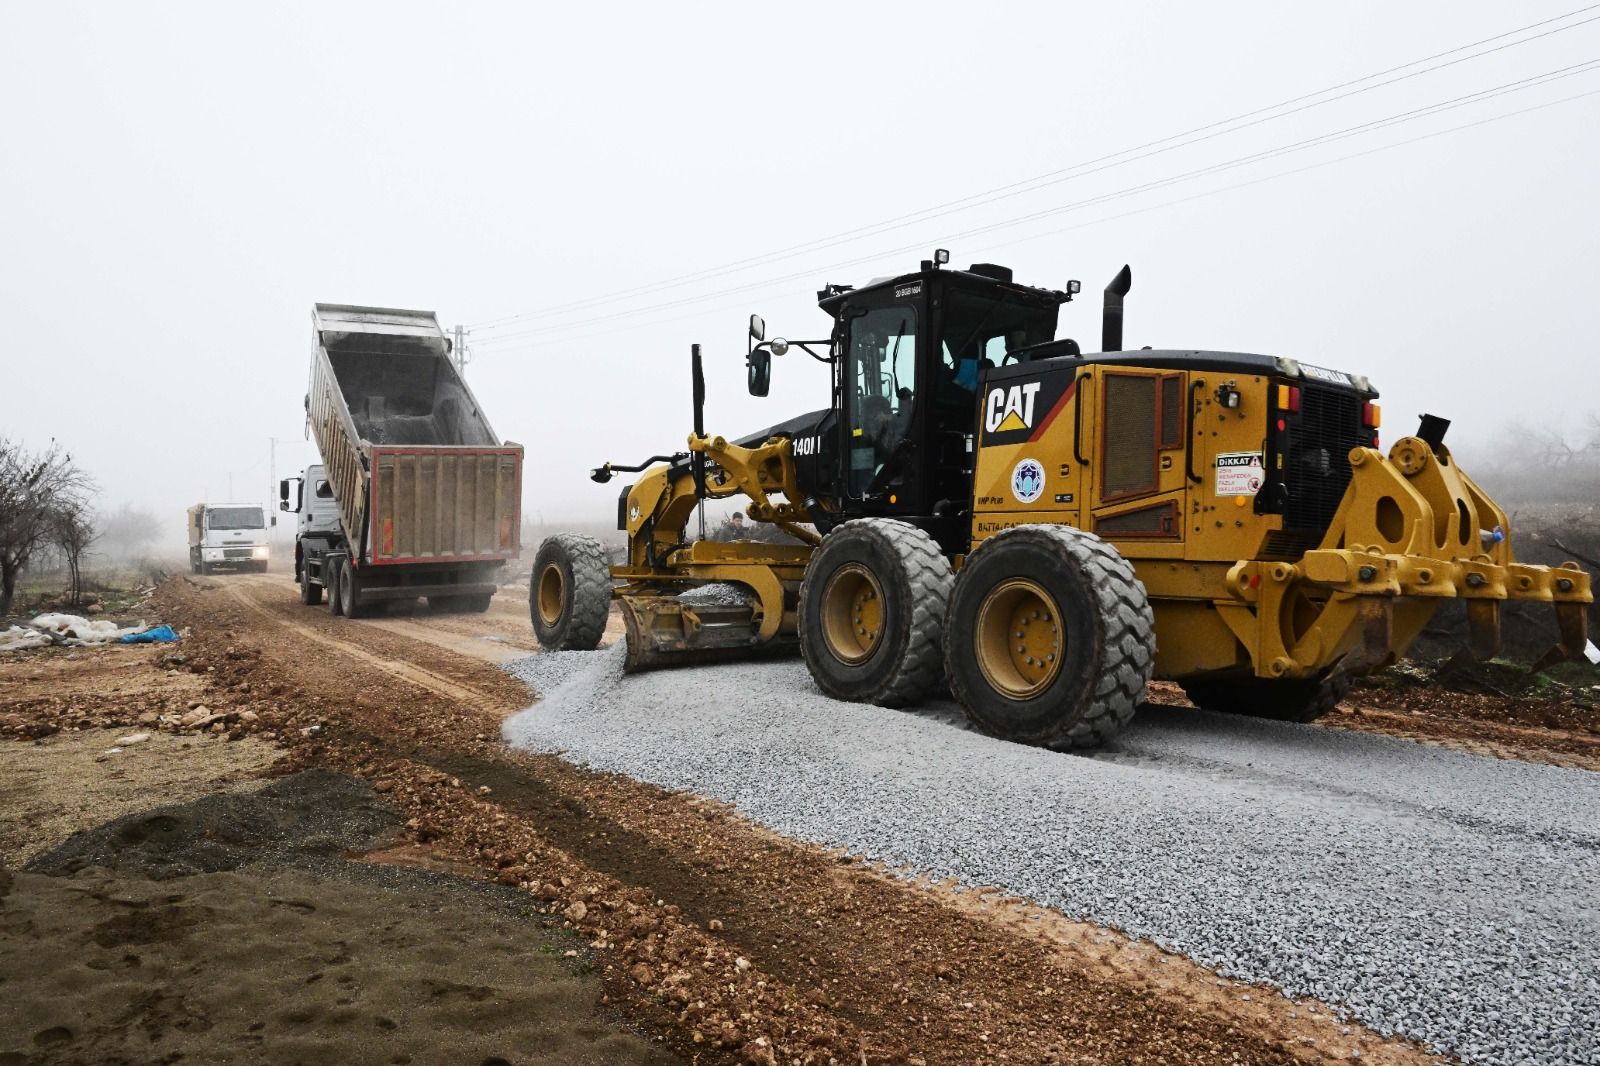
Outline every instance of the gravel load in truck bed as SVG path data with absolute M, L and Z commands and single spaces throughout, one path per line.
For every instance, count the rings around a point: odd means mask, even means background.
M 543 699 L 505 724 L 507 740 L 525 749 L 560 752 L 575 763 L 722 800 L 775 830 L 896 866 L 1002 889 L 1180 951 L 1226 974 L 1334 1003 L 1380 1031 L 1415 1036 L 1473 1063 L 1594 1063 L 1600 1053 L 1600 774 L 1461 754 L 1378 736 L 1147 705 L 1112 748 L 1087 758 L 1018 746 L 973 733 L 948 701 L 910 712 L 837 702 L 820 694 L 798 661 L 705 667 L 623 676 L 620 646 L 603 651 L 542 654 L 507 665 Z

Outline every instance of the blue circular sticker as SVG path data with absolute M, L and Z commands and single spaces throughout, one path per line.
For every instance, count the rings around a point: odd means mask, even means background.
M 1011 489 L 1014 496 L 1021 503 L 1030 504 L 1036 501 L 1043 495 L 1045 484 L 1045 471 L 1041 463 L 1031 458 L 1024 458 L 1014 468 L 1011 480 Z

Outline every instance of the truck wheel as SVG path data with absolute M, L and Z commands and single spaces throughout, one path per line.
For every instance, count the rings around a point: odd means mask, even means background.
M 1060 525 L 1022 525 L 998 533 L 975 549 L 957 578 L 945 630 L 945 651 L 953 692 L 978 730 L 1005 739 L 1063 750 L 1100 745 L 1120 731 L 1137 711 L 1152 673 L 1155 644 L 1153 616 L 1144 587 L 1120 553 L 1093 534 Z
M 198 573 L 204 576 L 211 574 L 211 564 L 202 559 L 198 565 Z
M 300 599 L 303 605 L 314 606 L 321 603 L 323 594 L 322 586 L 313 582 L 310 578 L 307 568 L 302 564 L 299 568 L 298 576 L 300 595 Z
M 370 613 L 370 605 L 362 602 L 361 578 L 355 567 L 345 563 L 340 567 L 339 582 L 340 612 L 344 617 L 352 619 L 363 617 Z
M 339 559 L 324 559 L 323 568 L 324 583 L 327 595 L 327 605 L 329 613 L 333 615 L 343 615 L 340 575 L 344 568 L 343 560 Z
M 829 533 L 809 559 L 799 593 L 798 622 L 800 649 L 815 683 L 827 694 L 838 699 L 895 707 L 919 703 L 933 691 L 943 677 L 941 638 L 944 618 L 953 580 L 951 568 L 936 542 L 922 530 L 895 519 L 867 518 L 845 522 Z
M 492 594 L 478 594 L 460 597 L 461 609 L 466 613 L 486 613 L 492 602 Z
M 1196 706 L 1206 710 L 1275 720 L 1306 723 L 1314 721 L 1335 708 L 1349 691 L 1352 681 L 1348 674 L 1335 677 L 1285 680 L 1256 678 L 1219 679 L 1195 679 L 1181 683 L 1185 693 Z
M 545 539 L 540 545 L 530 578 L 530 616 L 533 630 L 541 646 L 549 650 L 592 650 L 599 645 L 609 616 L 612 584 L 604 548 L 595 538 L 575 534 L 557 534 Z M 489 599 L 485 596 L 483 609 L 487 609 Z

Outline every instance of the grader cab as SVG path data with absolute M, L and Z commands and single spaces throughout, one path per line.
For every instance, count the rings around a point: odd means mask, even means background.
M 1474 654 L 1496 654 L 1501 603 L 1524 598 L 1553 604 L 1561 637 L 1548 658 L 1577 657 L 1586 646 L 1590 579 L 1574 562 L 1555 568 L 1517 563 L 1507 516 L 1456 464 L 1443 439 L 1448 422 L 1425 415 L 1418 432 L 1380 450 L 1377 393 L 1365 378 L 1280 357 L 1199 350 L 1123 350 L 1121 313 L 1132 275 L 1126 267 L 1105 290 L 1100 353 L 1056 336 L 1059 310 L 1080 290 L 1025 287 L 991 263 L 953 271 L 943 250 L 915 272 L 857 287 L 830 285 L 817 294 L 834 325 L 823 341 L 770 340 L 754 315 L 746 366 L 752 394 L 766 395 L 773 356 L 799 350 L 832 366 L 831 404 L 737 441 L 704 433 L 702 360 L 694 349 L 695 424 L 684 451 L 630 466 L 604 464 L 592 476 L 642 475 L 620 494 L 618 524 L 628 537 L 627 561 L 609 569 L 598 542 L 565 534 L 547 539 L 536 558 L 529 605 L 537 637 L 548 648 L 595 648 L 614 596 L 623 608 L 630 671 L 798 646 L 819 688 L 838 698 L 900 707 L 926 699 L 944 678 L 977 727 L 1001 737 L 1063 749 L 1103 744 L 1131 718 L 1151 677 L 1178 681 L 1202 708 L 1308 721 L 1335 705 L 1352 676 L 1394 663 L 1446 598 L 1466 599 Z M 686 530 L 703 501 L 744 496 L 748 517 L 789 530 L 795 544 L 693 539 Z

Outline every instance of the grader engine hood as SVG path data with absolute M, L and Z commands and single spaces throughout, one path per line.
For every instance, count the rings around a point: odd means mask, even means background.
M 1240 561 L 1231 568 L 1226 583 L 1234 603 L 1217 605 L 1230 626 L 1255 648 L 1256 673 L 1269 677 L 1305 677 L 1334 666 L 1342 672 L 1361 673 L 1391 664 L 1409 647 L 1442 599 L 1459 598 L 1467 602 L 1472 654 L 1482 659 L 1496 655 L 1500 646 L 1500 605 L 1507 600 L 1531 600 L 1553 604 L 1561 638 L 1537 666 L 1582 655 L 1587 644 L 1587 605 L 1593 603 L 1590 576 L 1574 562 L 1552 567 L 1519 563 L 1514 556 L 1511 525 L 1504 511 L 1460 469 L 1425 415 L 1422 435 L 1401 438 L 1386 454 L 1373 447 L 1356 447 L 1348 455 L 1352 476 L 1320 545 L 1294 561 Z

